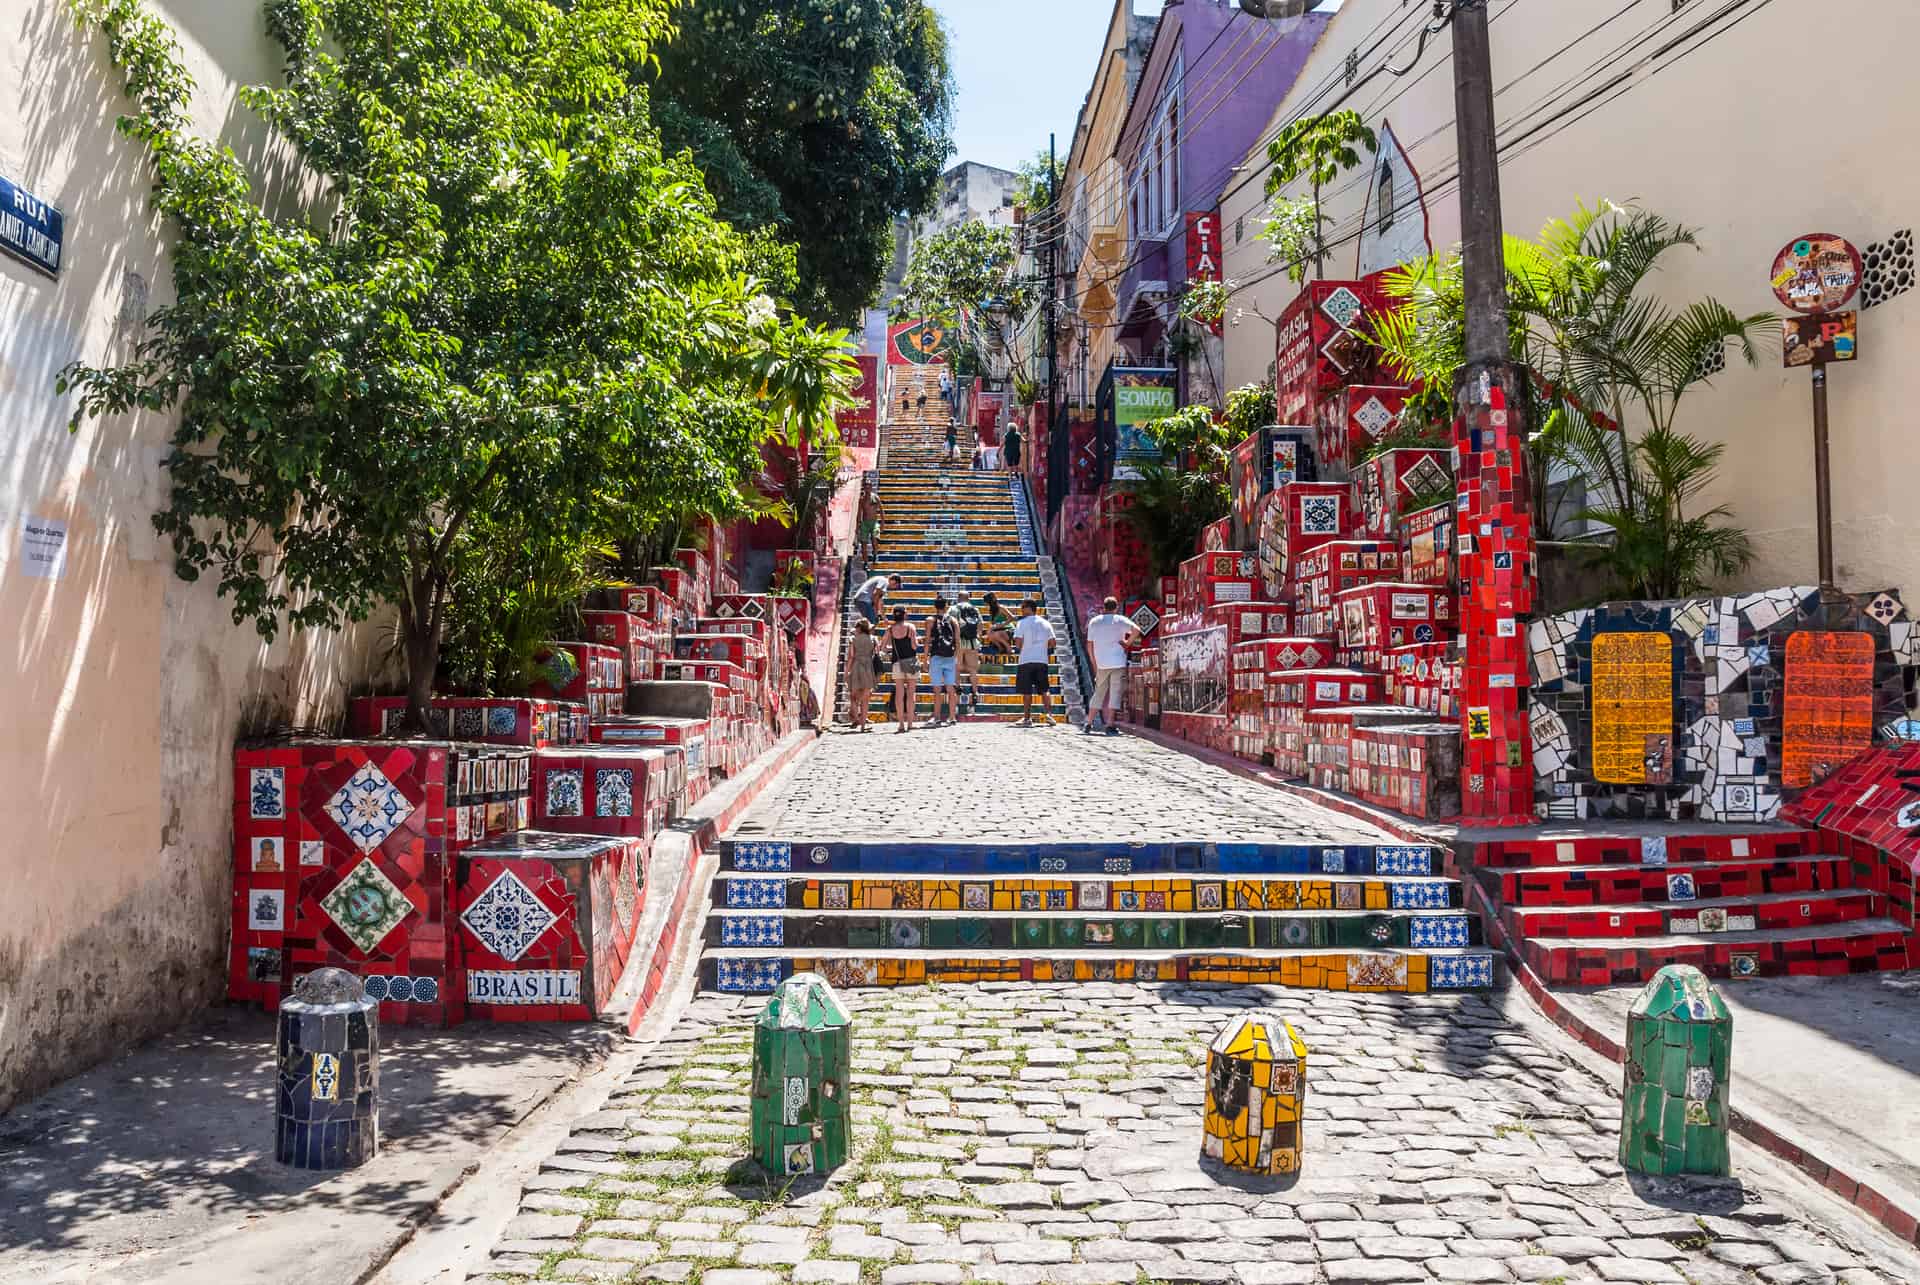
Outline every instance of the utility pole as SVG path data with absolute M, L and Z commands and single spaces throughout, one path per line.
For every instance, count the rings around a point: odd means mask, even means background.
M 1055 410 L 1058 392 L 1056 323 L 1058 246 L 1062 228 L 1055 154 L 1056 136 L 1050 132 L 1048 177 L 1049 193 L 1046 252 L 1047 264 L 1047 282 L 1045 300 L 1045 336 L 1048 380 L 1047 387 L 1049 465 L 1045 487 L 1046 521 L 1050 521 L 1058 506 L 1055 495 L 1061 483 L 1051 465 L 1053 440 L 1063 431 Z M 1032 453 L 1033 447 L 1029 442 L 1028 453 Z
M 1460 594 L 1463 824 L 1527 824 L 1534 819 L 1526 614 L 1533 610 L 1536 576 L 1528 461 L 1528 376 L 1511 358 L 1487 0 L 1452 0 L 1447 10 L 1453 43 L 1467 359 L 1455 379 L 1456 565 Z

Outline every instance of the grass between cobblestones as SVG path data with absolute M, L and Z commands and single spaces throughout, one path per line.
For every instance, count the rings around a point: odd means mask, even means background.
M 1738 1183 L 1629 1184 L 1613 1160 L 1618 1104 L 1603 1087 L 1475 997 L 1346 996 L 1250 988 L 1078 986 L 855 991 L 849 1160 L 828 1179 L 767 1180 L 744 1169 L 753 1000 L 703 995 L 598 1112 L 584 1118 L 523 1196 L 523 1213 L 496 1248 L 486 1280 L 690 1281 L 706 1285 L 932 1285 L 974 1281 L 1037 1285 L 1355 1285 L 1514 1281 L 1537 1285 L 1794 1285 L 1815 1281 L 1875 1285 L 1916 1278 L 1911 1264 L 1875 1262 L 1837 1232 L 1794 1215 L 1791 1203 Z M 1206 1168 L 1197 1158 L 1205 1043 L 1233 1012 L 1250 1006 L 1286 1015 L 1310 1043 L 1305 1170 L 1296 1180 L 1252 1179 Z

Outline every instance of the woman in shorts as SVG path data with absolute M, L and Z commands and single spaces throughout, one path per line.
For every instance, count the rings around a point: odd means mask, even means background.
M 911 731 L 916 706 L 919 649 L 917 631 L 908 620 L 905 607 L 894 607 L 884 640 L 885 652 L 891 663 L 898 726 L 895 734 Z

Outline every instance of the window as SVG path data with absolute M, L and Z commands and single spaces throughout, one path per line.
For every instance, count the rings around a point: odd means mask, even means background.
M 1173 164 L 1171 180 L 1171 205 L 1176 215 L 1180 209 L 1179 142 L 1179 105 L 1177 97 L 1170 105 L 1167 134 L 1173 154 Z
M 1237 216 L 1235 223 L 1235 243 L 1240 244 L 1244 237 L 1244 216 Z
M 1378 179 L 1377 221 L 1376 230 L 1377 234 L 1385 234 L 1393 226 L 1397 201 L 1395 193 L 1396 182 L 1392 164 L 1383 161 L 1380 168 Z
M 1156 228 L 1163 226 L 1167 218 L 1166 203 L 1166 186 L 1165 141 L 1163 137 L 1155 137 L 1155 162 L 1157 201 L 1153 208 Z

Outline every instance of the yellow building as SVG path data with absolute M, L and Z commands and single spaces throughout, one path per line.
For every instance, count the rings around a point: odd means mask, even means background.
M 1920 8 L 1901 0 L 1862 0 L 1812 19 L 1806 5 L 1641 0 L 1622 9 L 1562 3 L 1497 3 L 1490 12 L 1506 231 L 1532 237 L 1546 221 L 1601 198 L 1633 203 L 1699 230 L 1701 252 L 1675 251 L 1653 283 L 1677 302 L 1712 295 L 1740 314 L 1780 309 L 1768 275 L 1779 249 L 1801 234 L 1828 231 L 1871 253 L 1856 362 L 1831 368 L 1834 553 L 1842 587 L 1920 586 L 1920 506 L 1914 506 L 1908 412 L 1920 399 L 1920 295 L 1904 293 L 1913 281 L 1911 228 L 1920 212 L 1920 175 L 1897 160 L 1909 151 L 1905 53 L 1920 39 Z M 1272 322 L 1297 292 L 1258 240 L 1268 165 L 1263 142 L 1289 120 L 1344 105 L 1383 133 L 1382 154 L 1327 189 L 1329 277 L 1347 277 L 1427 245 L 1448 250 L 1459 238 L 1450 35 L 1436 34 L 1409 75 L 1368 74 L 1383 62 L 1408 63 L 1430 7 L 1393 0 L 1345 0 L 1299 79 L 1222 199 L 1225 275 L 1240 287 L 1228 316 L 1228 385 L 1270 378 L 1275 355 Z M 1809 374 L 1766 354 L 1757 370 L 1736 362 L 1684 401 L 1676 427 L 1729 445 L 1714 488 L 1697 505 L 1726 504 L 1752 538 L 1757 559 L 1733 588 L 1813 582 L 1815 550 Z M 1809 59 L 1845 74 L 1811 76 Z M 1380 201 L 1382 163 L 1392 196 Z

